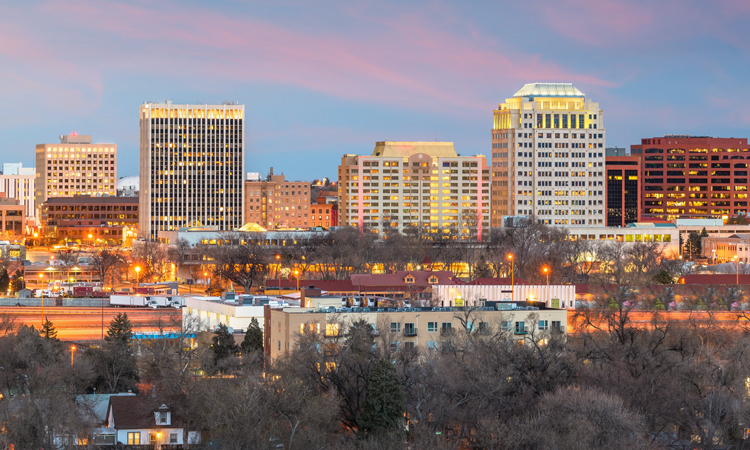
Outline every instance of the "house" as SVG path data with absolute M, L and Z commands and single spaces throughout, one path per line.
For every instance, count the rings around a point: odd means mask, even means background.
M 184 442 L 184 429 L 183 422 L 176 413 L 165 404 L 159 404 L 153 397 L 135 396 L 114 396 L 110 398 L 108 409 L 106 427 L 115 430 L 116 443 L 128 445 L 150 445 L 156 448 L 168 448 L 172 446 L 182 446 Z M 200 436 L 199 432 L 189 431 L 188 436 L 188 444 L 200 444 Z

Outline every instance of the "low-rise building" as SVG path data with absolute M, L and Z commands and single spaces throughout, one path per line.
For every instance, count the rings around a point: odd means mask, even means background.
M 334 296 L 327 302 L 325 297 L 314 298 L 312 307 L 300 308 L 265 308 L 264 351 L 273 360 L 298 347 L 298 341 L 301 335 L 307 333 L 319 333 L 334 346 L 344 338 L 347 329 L 355 322 L 363 320 L 372 326 L 376 338 L 376 345 L 388 345 L 393 350 L 416 348 L 423 350 L 441 350 L 449 347 L 453 339 L 460 339 L 468 333 L 491 334 L 500 333 L 509 339 L 521 342 L 547 339 L 555 333 L 567 333 L 567 311 L 558 309 L 548 309 L 544 306 L 531 305 L 524 302 L 504 302 L 477 308 L 340 308 L 340 298 Z
M 258 322 L 263 329 L 264 306 L 248 305 L 234 305 L 227 302 L 219 297 L 186 297 L 186 306 L 183 310 L 183 321 L 194 320 L 200 320 L 200 329 L 206 331 L 212 331 L 219 325 L 224 325 L 232 328 L 237 331 L 246 331 L 254 317 Z
M 110 245 L 125 245 L 137 235 L 139 207 L 138 202 L 138 197 L 99 197 L 78 196 L 74 197 L 51 197 L 42 206 L 42 215 L 41 219 L 43 236 L 52 240 L 82 243 L 93 245 L 97 243 L 102 243 Z
M 734 234 L 726 237 L 716 236 L 705 237 L 701 239 L 701 256 L 708 259 L 714 263 L 735 262 L 737 257 L 739 262 L 746 263 L 750 261 L 750 233 L 746 234 Z
M 18 199 L 12 198 L 5 198 L 4 194 L 0 194 L 0 236 L 5 239 L 16 240 L 23 238 L 27 234 L 26 211 L 25 207 Z
M 106 424 L 108 428 L 114 430 L 116 443 L 129 446 L 140 446 L 152 448 L 169 448 L 173 446 L 182 446 L 184 442 L 184 422 L 173 409 L 164 404 L 154 403 L 154 399 L 141 396 L 111 396 L 109 402 Z M 188 431 L 188 444 L 200 444 L 200 434 L 196 431 Z

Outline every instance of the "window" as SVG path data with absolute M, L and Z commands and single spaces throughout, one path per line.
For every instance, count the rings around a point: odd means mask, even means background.
M 428 341 L 428 349 L 433 350 L 437 350 L 438 348 L 438 341 Z
M 397 322 L 392 322 L 390 328 L 392 333 L 400 333 L 401 331 L 401 323 Z
M 438 330 L 438 326 L 437 322 L 428 322 L 428 332 L 437 332 Z
M 511 322 L 509 321 L 502 321 L 501 324 L 501 330 L 504 331 L 510 331 L 511 329 Z
M 339 324 L 337 323 L 332 323 L 330 324 L 326 324 L 326 336 L 338 336 L 339 334 Z
M 416 328 L 414 323 L 405 323 L 404 326 L 404 335 L 409 336 L 416 336 L 417 332 Z
M 449 322 L 443 322 L 441 325 L 441 334 L 448 334 L 452 331 L 451 328 L 451 323 Z
M 399 341 L 393 341 L 390 343 L 390 347 L 391 351 L 396 351 L 400 349 L 400 346 L 401 342 Z
M 515 334 L 526 334 L 525 326 L 525 322 L 516 322 L 515 325 Z
M 177 444 L 178 442 L 178 434 L 176 433 L 170 433 L 170 444 Z
M 538 329 L 541 331 L 547 330 L 549 326 L 548 324 L 549 324 L 548 320 L 539 320 L 538 323 Z
M 149 433 L 149 444 L 152 445 L 156 445 L 157 441 L 157 434 L 155 433 Z
M 127 435 L 127 444 L 130 445 L 140 445 L 140 432 L 128 432 Z

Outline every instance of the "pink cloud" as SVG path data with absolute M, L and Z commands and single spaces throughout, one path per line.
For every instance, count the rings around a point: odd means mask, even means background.
M 345 34 L 323 29 L 312 34 L 249 17 L 235 17 L 205 9 L 161 3 L 154 7 L 131 3 L 78 1 L 73 3 L 51 0 L 40 7 L 40 12 L 90 36 L 87 51 L 108 66 L 162 76 L 175 75 L 186 81 L 193 79 L 198 83 L 210 83 L 224 79 L 252 82 L 270 82 L 300 87 L 347 99 L 442 111 L 483 110 L 511 95 L 524 82 L 540 80 L 570 81 L 601 86 L 613 86 L 612 82 L 562 67 L 535 55 L 528 56 L 478 37 L 480 32 L 449 33 L 418 15 L 405 13 L 359 33 Z M 495 87 L 503 98 L 487 98 L 488 87 Z M 113 41 L 126 43 L 109 47 Z

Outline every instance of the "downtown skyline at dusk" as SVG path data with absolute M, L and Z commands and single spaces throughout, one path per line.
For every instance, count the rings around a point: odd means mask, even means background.
M 6 2 L 0 8 L 0 93 L 6 105 L 2 112 L 3 160 L 33 165 L 33 146 L 71 132 L 93 135 L 95 141 L 117 143 L 121 157 L 118 167 L 119 176 L 138 175 L 138 107 L 145 101 L 208 104 L 229 100 L 246 105 L 246 171 L 262 172 L 286 159 L 283 169 L 289 179 L 336 178 L 335 168 L 342 154 L 368 152 L 375 141 L 455 141 L 456 150 L 463 155 L 491 154 L 491 111 L 522 86 L 531 82 L 570 82 L 604 106 L 609 146 L 630 147 L 645 137 L 675 134 L 746 137 L 750 118 L 750 94 L 746 89 L 750 40 L 743 27 L 750 15 L 747 2 L 640 2 L 580 0 L 546 4 L 420 2 L 404 5 L 394 2 L 328 2 L 314 5 L 303 2 L 116 2 L 58 1 Z

